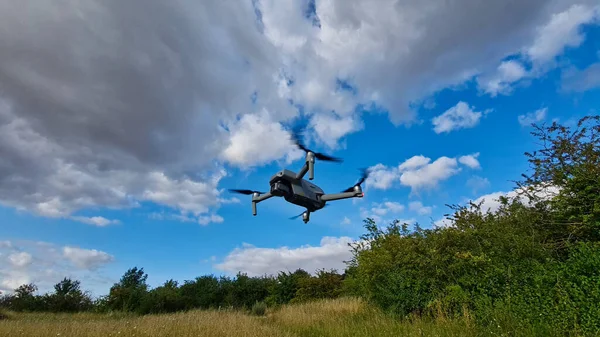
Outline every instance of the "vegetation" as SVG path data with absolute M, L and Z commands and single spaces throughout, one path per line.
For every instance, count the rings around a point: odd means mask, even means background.
M 24 285 L 0 299 L 0 307 L 12 311 L 43 311 L 64 312 L 87 311 L 140 314 L 190 312 L 160 317 L 149 316 L 112 319 L 105 324 L 113 330 L 132 331 L 127 319 L 149 333 L 168 327 L 167 321 L 177 321 L 177 329 L 186 329 L 182 335 L 194 334 L 211 326 L 225 334 L 244 331 L 249 335 L 394 335 L 402 334 L 453 335 L 596 335 L 600 334 L 600 220 L 600 115 L 582 118 L 574 130 L 556 123 L 549 126 L 534 125 L 533 135 L 540 140 L 540 149 L 526 154 L 532 170 L 516 183 L 516 195 L 501 197 L 499 209 L 488 212 L 481 204 L 451 205 L 450 226 L 425 229 L 394 222 L 383 228 L 371 219 L 365 219 L 365 234 L 350 247 L 354 256 L 343 273 L 322 270 L 313 275 L 303 270 L 279 274 L 275 277 L 249 277 L 241 273 L 232 278 L 209 275 L 186 281 L 180 285 L 171 279 L 153 290 L 148 287 L 143 269 L 131 268 L 111 289 L 107 296 L 92 301 L 79 287 L 79 282 L 64 278 L 51 294 L 35 295 L 35 284 Z M 18 320 L 28 321 L 27 329 L 40 325 L 51 332 L 56 317 L 46 320 L 42 314 L 27 314 L 3 323 L 3 329 L 19 326 Z M 69 323 L 69 329 L 81 329 L 90 335 L 99 328 L 92 313 L 88 321 Z M 244 311 L 260 317 L 245 316 Z M 360 298 L 351 301 L 347 296 Z
M 468 337 L 477 335 L 477 328 L 465 321 L 455 321 L 441 320 L 433 322 L 417 320 L 408 323 L 395 320 L 362 300 L 353 298 L 341 298 L 333 300 L 319 300 L 301 304 L 287 305 L 267 311 L 266 316 L 258 316 L 248 315 L 238 311 L 220 310 L 192 310 L 179 313 L 137 316 L 124 314 L 112 315 L 93 313 L 62 314 L 52 313 L 22 313 L 9 320 L 0 323 L 0 336 L 71 336 L 92 337 L 117 336 L 121 337 L 136 336 L 148 337 L 153 336 L 251 336 L 261 337 L 278 336 L 292 337 L 297 336 L 365 336 L 455 336 Z

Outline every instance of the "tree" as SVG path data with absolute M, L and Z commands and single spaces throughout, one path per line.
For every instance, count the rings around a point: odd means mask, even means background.
M 147 275 L 142 268 L 133 267 L 127 270 L 121 278 L 119 282 L 115 284 L 111 287 L 107 301 L 107 305 L 111 310 L 134 311 L 140 308 L 143 298 L 147 294 L 148 286 L 146 283 Z
M 71 279 L 66 277 L 62 280 L 54 285 L 55 293 L 47 296 L 48 304 L 52 311 L 63 312 L 74 312 L 87 310 L 91 308 L 92 304 L 91 296 L 80 289 L 80 281 Z
M 35 311 L 40 310 L 41 304 L 38 300 L 34 294 L 39 288 L 33 283 L 28 284 L 24 284 L 15 289 L 14 292 L 9 301 L 10 309 L 16 311 Z
M 533 135 L 539 139 L 541 148 L 537 151 L 525 153 L 532 168 L 533 172 L 529 174 L 523 174 L 523 181 L 518 182 L 522 195 L 532 200 L 544 212 L 548 214 L 541 225 L 548 232 L 551 239 L 558 247 L 565 247 L 569 244 L 581 241 L 598 241 L 600 237 L 600 116 L 587 116 L 579 120 L 575 129 L 554 122 L 549 126 L 534 125 Z
M 153 313 L 167 313 L 180 311 L 185 309 L 184 299 L 180 292 L 177 281 L 170 279 L 163 284 L 163 285 L 151 290 L 143 299 L 141 304 L 137 311 L 142 314 Z
M 270 295 L 267 299 L 268 304 L 275 305 L 290 303 L 295 296 L 300 286 L 301 279 L 310 278 L 310 274 L 303 269 L 299 268 L 293 272 L 280 272 L 269 290 Z

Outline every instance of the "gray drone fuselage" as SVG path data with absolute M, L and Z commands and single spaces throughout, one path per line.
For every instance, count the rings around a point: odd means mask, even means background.
M 305 163 L 299 172 L 294 172 L 287 169 L 283 169 L 272 176 L 269 182 L 270 186 L 270 191 L 264 194 L 254 191 L 252 194 L 252 214 L 257 216 L 257 204 L 273 197 L 282 197 L 288 202 L 305 208 L 307 210 L 302 214 L 305 224 L 310 220 L 310 213 L 322 209 L 328 201 L 339 200 L 353 198 L 362 198 L 364 195 L 359 183 L 351 188 L 340 193 L 327 194 L 318 186 L 310 182 L 314 177 L 314 169 L 315 155 L 311 152 L 307 152 Z M 303 178 L 308 174 L 308 180 Z
M 310 213 L 323 208 L 327 202 L 321 200 L 321 196 L 325 194 L 321 188 L 302 178 L 297 178 L 297 173 L 291 171 L 286 169 L 283 169 L 272 176 L 269 182 L 271 188 L 270 193 L 275 196 L 283 197 L 287 201 L 293 204 L 306 208 Z

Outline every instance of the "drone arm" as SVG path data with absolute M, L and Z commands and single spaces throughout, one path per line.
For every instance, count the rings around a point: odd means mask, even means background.
M 306 159 L 304 164 L 302 168 L 298 173 L 295 178 L 299 180 L 301 179 L 305 176 L 308 171 L 309 175 L 309 180 L 313 180 L 314 178 L 314 167 L 315 157 L 313 153 L 312 152 L 308 152 L 306 156 Z
M 274 196 L 269 192 L 266 193 L 261 195 L 255 196 L 253 196 L 252 201 L 252 209 L 253 215 L 256 215 L 257 213 L 257 209 L 256 204 L 260 202 L 268 199 Z
M 347 192 L 331 194 L 324 194 L 319 198 L 323 201 L 331 201 L 336 200 L 347 199 L 351 198 L 358 197 L 362 198 L 364 195 L 362 191 L 358 192 L 354 191 L 350 192 Z

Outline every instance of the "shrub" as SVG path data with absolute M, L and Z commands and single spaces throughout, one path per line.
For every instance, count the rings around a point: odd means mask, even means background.
M 260 316 L 264 316 L 266 312 L 267 306 L 265 302 L 261 301 L 260 302 L 256 302 L 251 308 L 251 312 L 253 315 Z

